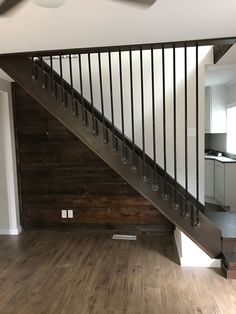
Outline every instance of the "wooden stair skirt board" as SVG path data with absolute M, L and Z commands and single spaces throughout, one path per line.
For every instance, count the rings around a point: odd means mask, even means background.
M 224 253 L 224 258 L 222 259 L 221 266 L 222 270 L 224 274 L 227 279 L 236 279 L 236 253 Z
M 221 266 L 222 266 L 222 270 L 224 274 L 227 279 L 236 279 L 236 238 L 230 237 L 223 237 L 222 240 L 222 250 L 223 256 Z
M 199 212 L 200 226 L 197 228 L 193 228 L 190 219 L 183 218 L 178 210 L 173 209 L 172 204 L 162 198 L 162 193 L 161 189 L 156 192 L 151 189 L 153 183 L 152 178 L 153 169 L 148 165 L 146 166 L 147 174 L 149 179 L 148 183 L 141 181 L 141 171 L 132 172 L 130 163 L 122 163 L 122 144 L 118 139 L 118 150 L 116 154 L 112 154 L 112 134 L 108 129 L 108 134 L 109 140 L 107 145 L 103 145 L 103 137 L 102 139 L 103 127 L 99 120 L 98 123 L 98 136 L 92 135 L 92 128 L 91 124 L 92 119 L 91 114 L 88 113 L 89 124 L 88 128 L 83 126 L 81 115 L 76 119 L 72 117 L 72 113 L 62 108 L 61 104 L 56 99 L 51 97 L 39 84 L 35 84 L 32 80 L 32 71 L 31 60 L 25 56 L 2 56 L 0 59 L 0 67 L 45 108 L 92 150 L 144 197 L 159 211 L 164 215 L 200 247 L 211 257 L 218 257 L 221 252 L 221 232 L 217 226 L 213 223 L 203 214 Z M 142 159 L 137 155 L 137 168 L 142 170 Z M 127 151 L 129 157 L 132 157 L 132 152 L 129 148 Z M 173 188 L 167 183 L 170 193 Z M 162 178 L 159 186 L 164 186 Z

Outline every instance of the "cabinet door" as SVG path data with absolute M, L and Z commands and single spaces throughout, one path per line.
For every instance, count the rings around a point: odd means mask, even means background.
M 214 164 L 215 166 L 215 161 L 213 160 L 207 160 L 206 158 L 205 163 L 205 196 L 212 197 L 214 197 L 214 181 L 215 174 L 214 176 L 215 169 Z
M 230 206 L 230 210 L 235 211 L 236 209 L 236 195 L 235 191 L 236 183 L 236 163 L 229 163 L 225 164 L 225 204 L 226 206 Z
M 223 205 L 225 205 L 225 191 L 224 193 L 225 187 L 225 177 L 224 164 L 220 162 L 216 161 L 215 162 L 215 197 L 217 201 Z
M 221 85 L 219 86 L 212 86 L 211 89 L 211 107 L 210 116 L 211 114 L 210 123 L 210 133 L 226 133 L 227 126 L 226 125 L 226 94 L 225 87 Z
M 206 87 L 205 90 L 205 133 L 210 133 L 210 127 L 211 111 L 211 89 L 208 87 Z

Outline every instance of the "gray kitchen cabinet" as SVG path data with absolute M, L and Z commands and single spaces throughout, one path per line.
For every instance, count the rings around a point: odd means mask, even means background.
M 232 210 L 236 210 L 236 163 L 222 163 L 218 161 L 215 161 L 215 198 L 219 203 L 225 207 L 229 207 L 231 211 Z
M 221 204 L 225 206 L 225 164 L 217 161 L 215 161 L 215 199 Z
M 230 207 L 231 210 L 236 210 L 236 163 L 232 163 L 228 164 L 226 162 L 225 167 L 225 205 Z
M 205 162 L 205 196 L 210 197 L 214 197 L 215 195 L 215 186 L 214 188 L 215 180 L 215 162 L 214 160 L 210 160 L 206 159 Z

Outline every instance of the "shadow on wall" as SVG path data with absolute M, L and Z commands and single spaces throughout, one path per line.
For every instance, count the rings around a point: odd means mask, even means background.
M 8 13 L 14 9 L 15 9 L 18 4 L 23 1 L 25 0 L 0 0 L 0 15 L 2 15 L 6 13 Z
M 157 0 L 111 0 L 114 1 L 119 2 L 130 5 L 136 5 L 146 7 L 152 6 Z

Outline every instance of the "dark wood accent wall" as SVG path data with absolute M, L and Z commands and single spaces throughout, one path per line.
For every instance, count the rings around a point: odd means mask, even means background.
M 17 158 L 21 205 L 21 219 L 24 227 L 69 224 L 73 223 L 106 224 L 156 224 L 170 227 L 169 221 L 117 174 L 68 130 L 22 89 L 14 83 L 12 89 L 17 148 Z M 61 209 L 74 209 L 74 219 L 61 219 Z

